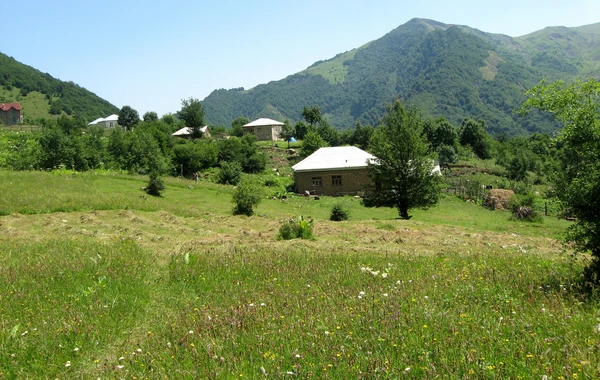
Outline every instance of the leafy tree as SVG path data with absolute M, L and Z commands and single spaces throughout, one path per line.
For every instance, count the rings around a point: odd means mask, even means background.
M 176 124 L 177 123 L 177 119 L 173 114 L 169 113 L 164 115 L 163 115 L 161 119 L 165 123 L 172 126 Z
M 145 122 L 156 121 L 158 120 L 158 116 L 156 112 L 151 111 L 147 111 L 143 116 L 143 119 Z
M 356 125 L 356 126 L 352 134 L 350 144 L 357 146 L 366 151 L 369 147 L 371 138 L 374 132 L 374 128 L 370 126 L 362 126 L 359 120 Z
M 420 114 L 414 109 L 407 110 L 400 101 L 396 101 L 393 105 L 389 107 L 381 125 L 375 129 L 371 142 L 371 153 L 376 157 L 375 162 L 369 163 L 368 168 L 370 176 L 375 184 L 375 188 L 365 199 L 365 205 L 380 207 L 393 207 L 397 208 L 402 219 L 410 219 L 409 210 L 415 208 L 426 209 L 437 204 L 440 196 L 441 177 L 432 173 L 433 165 L 433 158 L 428 152 L 429 146 L 423 135 L 423 124 Z
M 300 121 L 295 124 L 296 136 L 294 137 L 299 140 L 303 140 L 308 132 L 313 131 L 314 131 L 314 127 L 311 126 L 302 121 Z
M 279 135 L 279 137 L 288 142 L 288 149 L 290 146 L 290 142 L 291 138 L 295 137 L 296 129 L 294 125 L 289 122 L 289 120 L 285 120 L 284 124 Z
M 337 146 L 341 145 L 341 137 L 340 132 L 332 127 L 324 120 L 322 120 L 320 126 L 316 130 L 317 132 L 322 138 L 329 146 Z
M 203 139 L 201 140 L 182 140 L 186 142 L 174 146 L 173 148 L 174 162 L 177 168 L 183 167 L 184 172 L 186 175 L 207 169 L 216 166 L 218 162 L 218 156 L 219 150 L 217 145 L 211 140 Z
M 254 208 L 262 201 L 262 187 L 255 181 L 249 178 L 247 178 L 240 182 L 233 194 L 232 200 L 235 204 L 233 211 L 233 215 L 245 215 L 250 216 L 254 214 Z
M 118 117 L 118 124 L 122 127 L 128 130 L 133 130 L 139 122 L 139 116 L 138 112 L 129 106 L 123 106 L 120 111 Z
M 509 162 L 507 168 L 508 177 L 513 180 L 520 181 L 524 181 L 527 177 L 528 164 L 525 157 L 524 153 L 517 153 Z
M 472 148 L 475 155 L 481 159 L 487 159 L 491 157 L 490 152 L 489 136 L 486 131 L 485 121 L 482 120 L 478 121 L 471 119 L 464 119 L 461 125 L 460 144 L 464 146 L 468 145 Z
M 238 118 L 234 119 L 231 125 L 232 127 L 230 133 L 231 136 L 243 137 L 244 133 L 243 125 L 245 125 L 249 123 L 249 119 L 245 117 L 236 117 Z
M 237 161 L 226 161 L 221 163 L 221 167 L 218 173 L 217 178 L 217 182 L 223 184 L 237 185 L 240 182 L 242 174 L 242 168 L 241 164 Z
M 202 104 L 200 100 L 191 97 L 188 99 L 182 99 L 182 108 L 179 112 L 180 117 L 185 123 L 188 128 L 192 128 L 192 138 L 196 139 L 202 137 L 202 133 L 200 129 L 205 125 L 204 120 L 204 109 Z
M 521 112 L 525 114 L 533 108 L 549 112 L 557 119 L 565 124 L 559 138 L 560 143 L 564 145 L 564 151 L 568 153 L 563 162 L 561 174 L 557 180 L 556 194 L 565 204 L 573 216 L 577 217 L 577 221 L 568 230 L 567 241 L 572 242 L 578 251 L 591 251 L 595 260 L 588 270 L 589 278 L 596 282 L 600 281 L 600 168 L 598 164 L 600 160 L 600 82 L 592 79 L 585 82 L 577 81 L 568 85 L 561 81 L 549 84 L 543 82 L 527 92 L 528 99 L 521 108 Z
M 159 174 L 155 172 L 151 172 L 149 175 L 149 182 L 145 189 L 146 193 L 153 196 L 161 196 L 162 191 L 166 188 L 165 187 L 163 181 Z
M 454 147 L 457 142 L 458 134 L 456 128 L 445 119 L 433 120 L 435 121 L 426 122 L 425 125 L 424 130 L 428 140 L 431 145 L 431 150 L 435 151 L 443 145 Z
M 321 123 L 322 119 L 321 111 L 320 107 L 316 105 L 313 105 L 309 107 L 304 106 L 302 111 L 301 113 L 303 117 L 310 125 L 314 127 L 317 123 Z
M 438 161 L 441 168 L 449 168 L 449 165 L 457 163 L 459 161 L 459 157 L 454 147 L 449 145 L 442 145 L 437 149 L 438 157 Z
M 308 132 L 303 141 L 301 151 L 301 157 L 307 157 L 319 149 L 319 148 L 328 146 L 327 142 L 316 132 Z

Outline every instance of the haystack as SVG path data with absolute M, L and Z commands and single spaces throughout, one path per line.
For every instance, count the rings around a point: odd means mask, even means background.
M 492 189 L 484 199 L 483 202 L 484 207 L 493 210 L 497 209 L 499 210 L 508 209 L 510 199 L 514 194 L 514 190 L 496 189 Z

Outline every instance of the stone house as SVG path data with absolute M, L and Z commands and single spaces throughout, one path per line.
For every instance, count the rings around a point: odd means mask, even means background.
M 23 122 L 23 117 L 21 114 L 22 109 L 20 103 L 2 103 L 0 106 L 0 122 L 6 126 L 18 124 Z
M 274 120 L 266 118 L 260 118 L 243 126 L 244 131 L 255 135 L 259 141 L 279 141 L 283 140 L 280 136 L 281 130 L 284 123 Z
M 367 164 L 376 158 L 374 156 L 354 146 L 346 146 L 342 147 L 331 147 L 321 148 L 297 164 L 293 166 L 295 184 L 297 192 L 303 193 L 307 190 L 314 194 L 328 194 L 333 195 L 354 194 L 365 191 L 372 182 L 368 174 Z

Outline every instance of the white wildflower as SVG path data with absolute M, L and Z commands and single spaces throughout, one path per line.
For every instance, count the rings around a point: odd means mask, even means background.
M 68 360 L 65 364 L 65 367 L 70 367 L 71 366 L 71 362 L 69 361 Z
M 123 369 L 124 367 L 124 365 L 117 365 L 116 368 L 119 369 Z
M 388 277 L 388 273 L 382 273 L 382 278 L 387 278 Z
M 122 356 L 122 357 L 119 358 L 118 361 L 121 361 L 125 359 L 126 358 Z
M 77 348 L 76 346 L 73 351 L 76 352 L 80 351 L 79 350 L 78 346 Z

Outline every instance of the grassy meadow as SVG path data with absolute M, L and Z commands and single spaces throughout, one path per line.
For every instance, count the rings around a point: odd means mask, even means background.
M 233 187 L 168 177 L 163 197 L 145 196 L 146 177 L 96 172 L 0 172 L 0 379 L 25 378 L 190 378 L 375 378 L 562 379 L 600 377 L 600 304 L 595 294 L 582 292 L 579 281 L 587 257 L 574 257 L 558 240 L 569 223 L 551 216 L 536 224 L 510 221 L 508 212 L 488 210 L 447 195 L 437 208 L 416 212 L 410 221 L 398 220 L 396 210 L 364 208 L 354 197 L 310 199 L 293 196 L 284 201 L 265 197 L 253 217 L 231 216 Z M 298 215 L 313 218 L 315 240 L 276 240 L 280 222 Z M 340 201 L 352 212 L 350 221 L 329 222 L 329 210 Z

